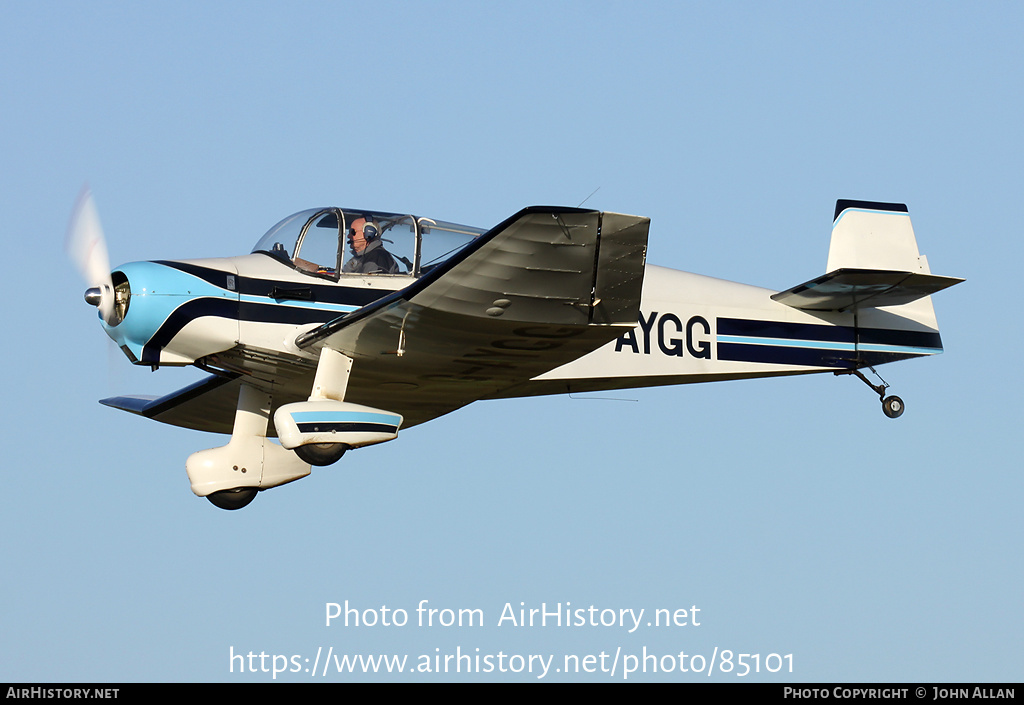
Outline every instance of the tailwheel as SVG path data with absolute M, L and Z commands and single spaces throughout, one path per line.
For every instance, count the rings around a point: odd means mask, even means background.
M 299 458 L 310 465 L 321 466 L 331 465 L 341 459 L 341 458 L 349 448 L 348 444 L 339 443 L 315 443 L 295 447 L 294 451 Z
M 894 419 L 900 417 L 903 413 L 905 409 L 905 405 L 900 397 L 894 395 L 882 399 L 882 406 L 884 414 L 888 417 Z
M 235 510 L 243 508 L 253 501 L 258 491 L 256 487 L 243 487 L 215 492 L 207 496 L 208 500 L 217 507 L 226 510 Z
M 902 399 L 896 395 L 885 396 L 885 392 L 889 386 L 881 377 L 873 367 L 867 366 L 878 377 L 882 384 L 874 385 L 859 369 L 845 370 L 835 372 L 834 375 L 843 375 L 850 374 L 854 375 L 860 379 L 879 395 L 879 398 L 882 404 L 883 413 L 889 418 L 895 419 L 901 416 L 905 410 L 905 405 Z

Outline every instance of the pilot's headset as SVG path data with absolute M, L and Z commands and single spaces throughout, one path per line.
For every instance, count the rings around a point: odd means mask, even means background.
M 380 237 L 380 231 L 377 224 L 367 219 L 363 227 L 362 232 L 365 240 L 369 243 L 375 241 Z M 353 233 L 354 235 L 354 228 Z

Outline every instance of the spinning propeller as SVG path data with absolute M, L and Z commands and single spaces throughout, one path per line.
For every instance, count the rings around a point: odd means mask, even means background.
M 77 201 L 69 224 L 66 242 L 67 252 L 89 287 L 85 294 L 85 300 L 90 304 L 99 308 L 100 316 L 108 326 L 115 326 L 121 319 L 124 312 L 118 310 L 118 302 L 111 274 L 107 247 L 91 192 L 88 187 L 84 187 Z

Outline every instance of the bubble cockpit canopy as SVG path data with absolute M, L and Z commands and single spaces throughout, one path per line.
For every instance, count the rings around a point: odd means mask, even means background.
M 412 215 L 334 208 L 309 209 L 292 215 L 274 225 L 259 241 L 251 252 L 268 254 L 297 269 L 311 275 L 333 279 L 349 274 L 421 276 L 443 262 L 487 230 Z

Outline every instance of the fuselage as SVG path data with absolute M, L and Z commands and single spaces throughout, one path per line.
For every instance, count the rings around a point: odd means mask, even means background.
M 941 352 L 939 333 L 922 324 L 912 331 L 903 317 L 898 328 L 885 327 L 885 312 L 862 314 L 857 322 L 851 313 L 807 312 L 772 301 L 771 290 L 647 264 L 638 325 L 589 354 L 496 395 L 500 397 L 599 390 L 848 369 Z M 136 365 L 195 365 L 244 373 L 261 372 L 274 365 L 316 365 L 317 354 L 294 344 L 299 335 L 414 283 L 414 276 L 346 274 L 333 281 L 311 276 L 264 252 L 231 258 L 131 263 L 117 269 L 130 286 L 130 301 L 119 324 L 103 327 Z
M 274 379 L 307 372 L 316 367 L 319 351 L 296 343 L 305 333 L 410 286 L 486 231 L 418 216 L 323 207 L 293 214 L 270 229 L 248 255 L 230 258 L 134 262 L 112 272 L 117 295 L 116 316 L 103 328 L 134 363 L 147 366 L 186 365 Z M 637 325 L 594 351 L 492 395 L 496 398 L 853 369 L 942 351 L 929 298 L 894 308 L 868 308 L 856 313 L 802 310 L 772 300 L 772 290 L 656 266 L 646 265 Z

